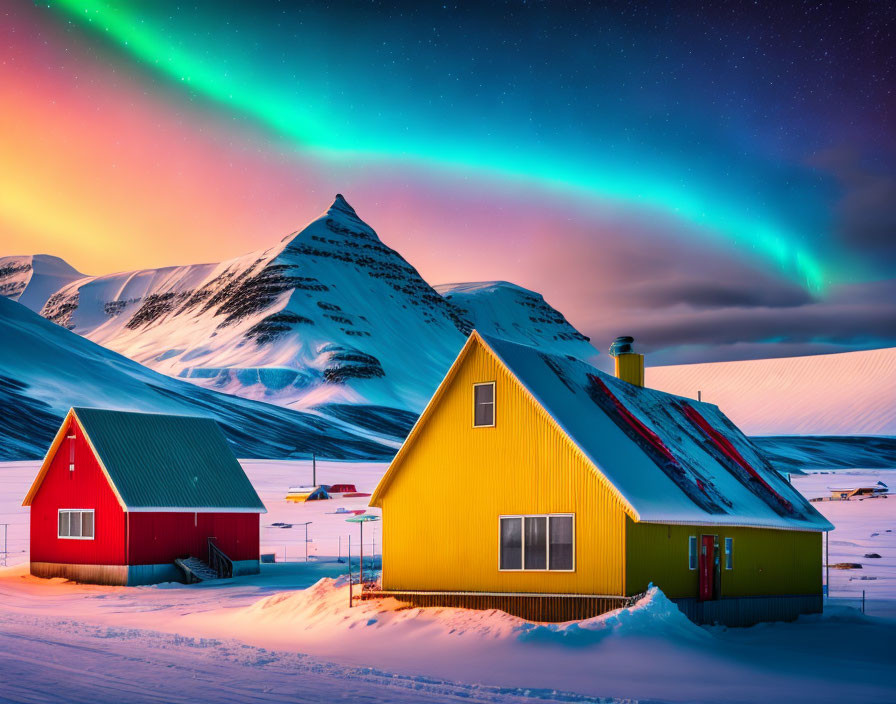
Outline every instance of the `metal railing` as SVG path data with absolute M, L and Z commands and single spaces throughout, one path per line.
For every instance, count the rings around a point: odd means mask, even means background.
M 233 562 L 215 543 L 216 537 L 208 537 L 208 563 L 211 569 L 214 570 L 219 578 L 231 578 L 233 575 Z

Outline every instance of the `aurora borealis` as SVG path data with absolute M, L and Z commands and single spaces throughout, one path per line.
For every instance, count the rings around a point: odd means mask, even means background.
M 7 3 L 0 24 L 0 157 L 0 224 L 4 253 L 53 252 L 87 273 L 221 259 L 272 243 L 322 210 L 337 191 L 431 282 L 503 278 L 541 292 L 599 347 L 618 333 L 636 334 L 663 361 L 787 355 L 896 344 L 896 131 L 893 123 L 894 11 L 879 3 L 730 3 L 671 11 L 658 4 L 507 3 L 454 5 L 360 3 L 190 3 L 53 0 L 41 5 Z

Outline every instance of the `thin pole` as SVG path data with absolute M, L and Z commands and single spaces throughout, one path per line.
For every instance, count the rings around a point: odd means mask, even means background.
M 313 486 L 317 486 L 316 477 L 316 457 L 314 453 L 312 453 L 312 459 L 313 479 L 312 484 Z
M 306 523 L 305 526 L 305 561 L 307 564 L 308 558 L 308 523 Z
M 341 562 L 341 536 L 338 536 L 338 547 L 337 562 Z
M 825 570 L 826 574 L 825 579 L 827 590 L 827 597 L 830 598 L 831 594 L 830 582 L 829 559 L 829 531 L 825 531 Z
M 862 595 L 862 613 L 865 614 L 865 591 L 863 588 Z
M 352 578 L 351 555 L 351 537 L 349 533 L 348 540 L 348 562 L 349 584 L 349 607 L 352 608 L 352 595 L 353 591 L 352 586 Z
M 359 523 L 360 527 L 360 557 L 359 578 L 359 582 L 361 586 L 361 593 L 363 596 L 363 526 L 364 524 L 363 521 Z

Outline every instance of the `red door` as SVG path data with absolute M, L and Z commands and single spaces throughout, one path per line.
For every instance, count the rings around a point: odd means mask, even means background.
M 698 598 L 700 601 L 713 599 L 714 589 L 713 581 L 715 572 L 714 568 L 715 536 L 711 535 L 702 535 L 699 556 L 698 570 L 699 574 L 699 583 Z

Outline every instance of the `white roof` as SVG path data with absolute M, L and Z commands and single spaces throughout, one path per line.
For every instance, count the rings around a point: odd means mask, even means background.
M 483 340 L 617 490 L 641 522 L 723 525 L 818 531 L 834 528 L 793 486 L 781 477 L 746 436 L 716 406 L 625 383 L 575 358 L 553 355 L 497 338 L 481 335 Z M 755 476 L 718 449 L 719 445 L 692 418 L 698 415 L 755 470 Z M 626 412 L 616 405 L 617 401 L 636 421 L 626 422 Z M 644 438 L 653 432 L 659 443 Z M 670 458 L 657 445 L 669 451 Z

